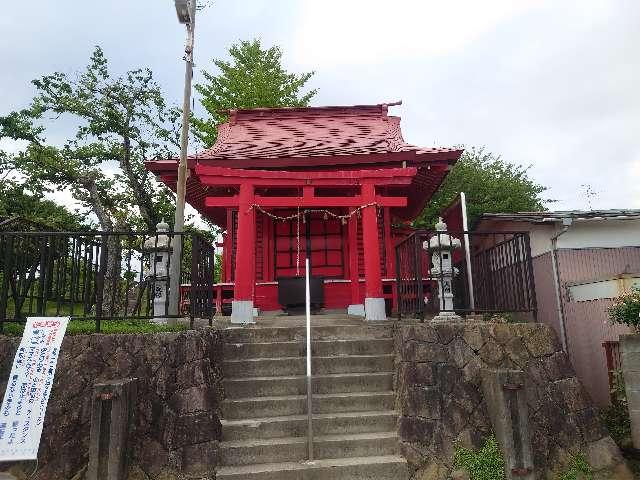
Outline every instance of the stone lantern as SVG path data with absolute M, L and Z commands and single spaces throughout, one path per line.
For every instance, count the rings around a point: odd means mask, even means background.
M 438 284 L 439 306 L 439 312 L 437 316 L 433 318 L 433 321 L 445 321 L 458 320 L 461 318 L 453 311 L 454 305 L 453 300 L 454 298 L 452 286 L 453 277 L 458 274 L 458 269 L 452 265 L 452 255 L 454 250 L 461 248 L 461 243 L 459 239 L 451 236 L 447 231 L 447 226 L 440 217 L 438 222 L 435 226 L 436 232 L 428 241 L 423 242 L 423 248 L 431 253 L 431 257 L 432 265 L 430 271 L 430 277 L 436 277 Z
M 168 309 L 167 299 L 168 289 L 168 272 L 169 260 L 172 250 L 170 239 L 166 232 L 169 232 L 169 225 L 163 220 L 156 225 L 157 235 L 147 239 L 144 244 L 144 250 L 149 256 L 149 269 L 145 278 L 153 288 L 153 321 L 157 323 L 167 323 L 166 317 Z

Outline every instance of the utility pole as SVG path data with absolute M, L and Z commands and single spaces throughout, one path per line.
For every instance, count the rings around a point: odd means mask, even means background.
M 182 244 L 182 234 L 184 226 L 184 217 L 186 182 L 188 173 L 187 156 L 191 96 L 193 69 L 193 58 L 196 0 L 174 0 L 179 21 L 187 27 L 187 37 L 185 49 L 185 74 L 180 156 L 176 189 L 176 205 L 173 229 L 174 233 L 172 245 L 173 249 L 171 257 L 169 276 L 170 283 L 169 298 L 169 324 L 176 324 L 179 311 L 179 298 Z

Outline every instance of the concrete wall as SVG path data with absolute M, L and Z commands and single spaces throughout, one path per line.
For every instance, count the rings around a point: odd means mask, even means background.
M 596 404 L 601 407 L 610 404 L 609 382 L 605 352 L 602 343 L 606 341 L 618 341 L 619 335 L 629 333 L 628 327 L 610 323 L 606 309 L 612 304 L 612 300 L 597 300 L 586 302 L 565 302 L 565 321 L 567 333 L 569 355 L 579 377 L 582 381 Z
M 396 335 L 396 380 L 397 408 L 400 412 L 399 424 L 402 451 L 408 460 L 414 479 L 445 480 L 451 472 L 456 443 L 469 448 L 478 448 L 495 427 L 491 424 L 482 389 L 482 374 L 488 369 L 506 368 L 524 371 L 529 424 L 536 479 L 556 479 L 558 473 L 565 469 L 570 454 L 583 453 L 595 471 L 594 479 L 629 480 L 633 478 L 622 458 L 619 450 L 600 421 L 597 410 L 589 398 L 552 330 L 541 324 L 501 324 L 460 322 L 456 324 L 401 325 Z
M 579 377 L 584 383 L 597 405 L 604 406 L 609 403 L 609 385 L 605 354 L 602 343 L 606 341 L 617 341 L 620 334 L 629 333 L 629 328 L 611 323 L 606 309 L 612 304 L 613 299 L 605 298 L 587 301 L 574 301 L 569 294 L 567 284 L 600 280 L 613 277 L 625 272 L 640 272 L 640 247 L 626 247 L 624 248 L 601 248 L 559 249 L 558 254 L 558 262 L 569 353 Z
M 139 379 L 135 423 L 129 445 L 132 464 L 130 478 L 142 479 L 179 478 L 186 474 L 203 474 L 202 478 L 212 478 L 221 428 L 218 413 L 218 403 L 222 394 L 221 384 L 222 346 L 220 334 L 212 330 L 173 333 L 117 335 L 82 335 L 65 337 L 48 407 L 40 446 L 38 470 L 31 480 L 52 480 L 81 478 L 88 462 L 91 407 L 94 384 L 113 379 L 135 377 Z M 19 339 L 0 336 L 0 378 L 8 378 Z M 34 467 L 24 463 L 29 475 Z M 6 390 L 6 382 L 0 389 Z
M 640 220 L 635 219 L 631 220 L 600 219 L 602 220 L 575 220 L 567 232 L 558 238 L 558 248 L 582 249 L 583 248 L 616 248 L 623 247 L 640 246 Z
M 577 374 L 598 406 L 609 405 L 609 386 L 605 352 L 601 344 L 606 341 L 617 341 L 620 334 L 630 333 L 626 326 L 612 324 L 609 320 L 607 309 L 612 303 L 612 299 L 608 298 L 596 299 L 588 301 L 575 301 L 569 294 L 568 285 L 580 282 L 591 282 L 614 277 L 624 272 L 640 272 L 640 247 L 627 247 L 623 248 L 602 248 L 558 249 L 558 266 L 567 335 L 568 350 Z M 560 318 L 558 313 L 551 261 L 551 252 L 533 258 L 534 272 L 538 310 L 538 321 L 550 326 L 560 336 Z
M 538 311 L 536 320 L 551 327 L 559 338 L 561 338 L 561 329 L 558 311 L 555 286 L 553 279 L 552 254 L 548 252 L 532 259 L 537 305 Z

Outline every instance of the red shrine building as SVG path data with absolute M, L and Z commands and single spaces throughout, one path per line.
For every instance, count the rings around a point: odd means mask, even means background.
M 288 310 L 304 302 L 305 259 L 309 258 L 313 306 L 328 309 L 345 309 L 370 321 L 384 320 L 395 307 L 395 243 L 409 231 L 408 223 L 421 212 L 463 151 L 455 148 L 423 148 L 406 143 L 402 136 L 399 117 L 387 115 L 390 104 L 377 105 L 231 110 L 228 123 L 220 125 L 216 142 L 212 147 L 188 157 L 187 203 L 223 230 L 223 260 L 221 281 L 216 287 L 219 306 L 225 296 L 230 299 L 232 323 L 254 322 L 258 311 Z M 175 191 L 177 175 L 177 160 L 154 160 L 145 165 L 163 182 Z

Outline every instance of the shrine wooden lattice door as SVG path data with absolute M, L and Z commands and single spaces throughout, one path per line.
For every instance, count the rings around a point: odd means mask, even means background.
M 304 266 L 306 258 L 310 257 L 311 273 L 314 277 L 335 278 L 344 278 L 344 266 L 345 262 L 343 245 L 344 227 L 340 220 L 319 212 L 308 212 L 304 221 L 300 220 L 299 226 L 296 219 L 285 221 L 274 221 L 274 238 L 275 278 L 296 276 L 304 274 Z M 278 212 L 279 217 L 293 214 L 294 212 Z M 298 240 L 298 226 L 301 233 Z M 298 242 L 299 240 L 299 256 L 298 253 Z

